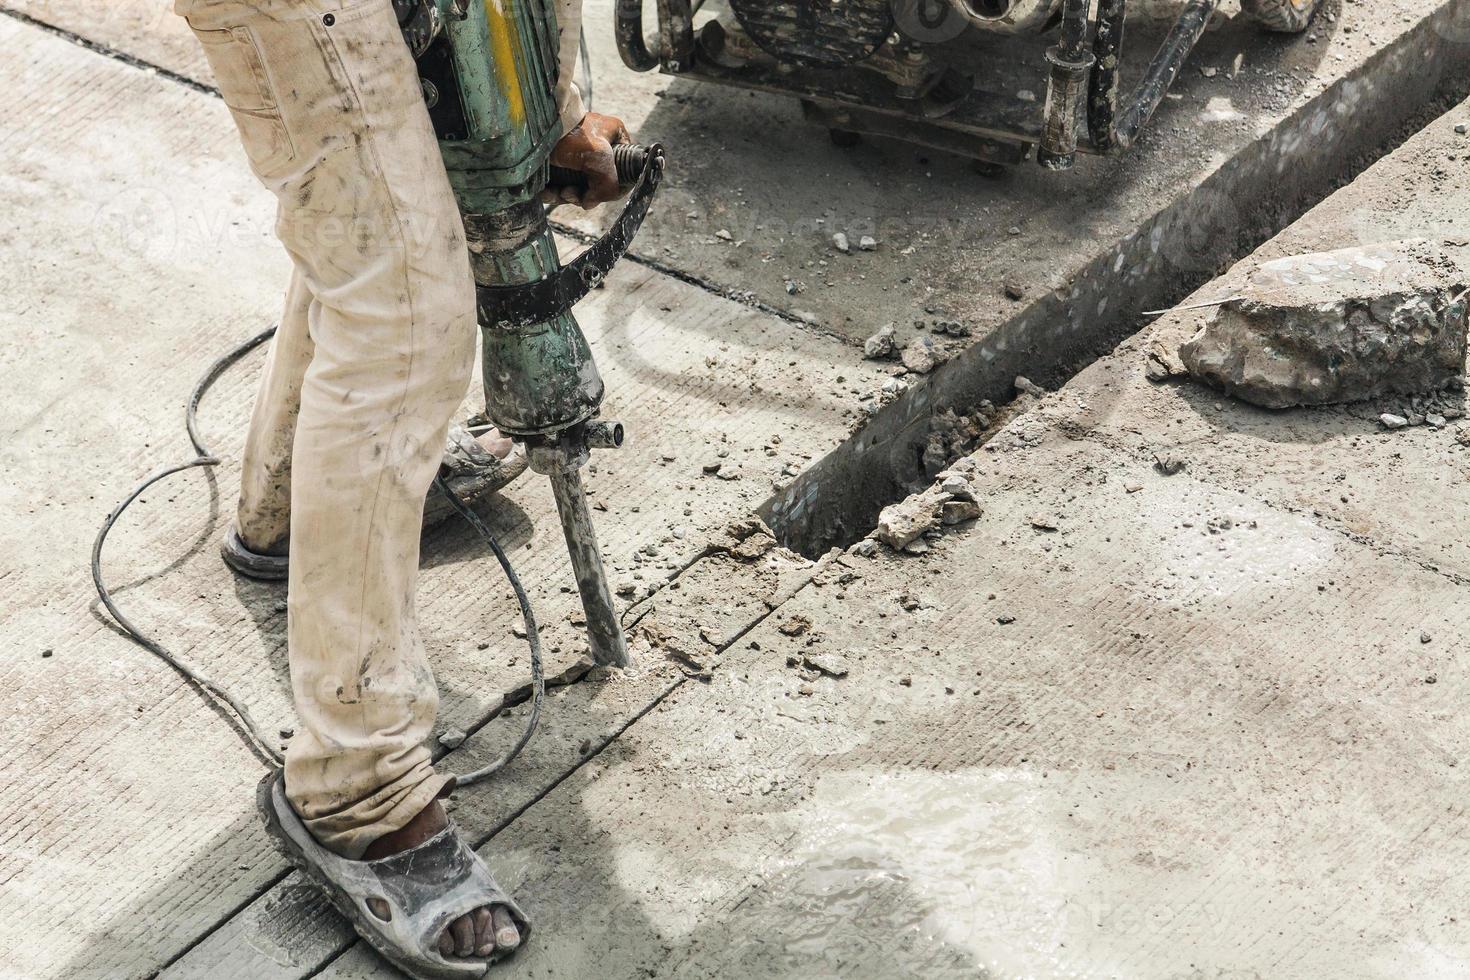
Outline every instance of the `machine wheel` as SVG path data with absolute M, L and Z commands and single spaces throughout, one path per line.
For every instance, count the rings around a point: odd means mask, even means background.
M 842 148 L 850 148 L 859 145 L 861 141 L 861 135 L 855 131 L 833 128 L 828 130 L 832 145 Z
M 1245 14 L 1269 31 L 1287 33 L 1298 33 L 1306 29 L 1322 0 L 1241 0 L 1241 5 Z

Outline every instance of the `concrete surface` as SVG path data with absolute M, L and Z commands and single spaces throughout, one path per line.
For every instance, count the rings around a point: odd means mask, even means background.
M 839 339 L 650 270 L 626 265 L 582 313 L 631 444 L 593 475 L 606 546 L 624 575 L 671 584 L 636 609 L 638 668 L 609 681 L 581 673 L 568 576 L 544 486 L 521 483 L 491 513 L 534 593 L 560 679 L 542 736 L 493 793 L 463 793 L 455 815 L 539 917 L 537 941 L 504 975 L 1091 975 L 1456 976 L 1470 970 L 1457 839 L 1465 568 L 1464 455 L 1446 431 L 1379 435 L 1367 414 L 1264 415 L 1183 386 L 1147 387 L 1137 344 L 1096 365 L 985 451 L 988 514 L 923 559 L 831 559 L 818 566 L 785 552 L 730 554 L 723 530 L 838 446 L 883 371 Z M 270 205 L 246 174 L 223 106 L 180 81 L 199 65 L 175 21 L 135 2 L 106 7 L 55 0 L 27 12 L 169 69 L 155 74 L 1 17 L 0 193 L 24 221 L 0 226 L 8 345 L 0 355 L 4 426 L 6 567 L 3 804 L 0 970 L 18 977 L 387 975 L 266 846 L 250 806 L 259 767 L 223 721 L 171 672 L 117 635 L 94 608 L 84 563 L 99 517 L 142 473 L 182 455 L 181 401 L 201 366 L 274 313 L 285 268 L 269 238 Z M 235 489 L 230 468 L 162 486 L 115 535 L 106 562 L 126 607 L 243 694 L 270 726 L 288 726 L 280 590 L 231 580 L 212 550 Z M 1274 42 L 1263 49 L 1314 67 L 1276 78 L 1280 105 L 1204 153 L 1213 162 L 1172 184 L 1143 158 L 1126 172 L 1098 163 L 1097 187 L 1161 205 L 1234 159 L 1279 162 L 1327 106 L 1422 106 L 1458 44 L 1465 3 L 1348 4 L 1312 49 Z M 484 730 L 446 761 L 465 770 L 495 752 L 522 718 L 513 703 L 525 669 L 506 594 L 463 529 L 450 524 L 426 539 L 420 609 L 444 693 L 443 726 Z M 1343 231 L 1405 237 L 1432 221 L 1464 228 L 1465 154 L 1446 120 L 1262 251 L 1324 246 Z M 641 104 L 646 132 L 787 140 L 759 204 L 801 214 L 791 156 L 835 153 L 771 122 L 793 107 L 633 78 L 671 91 Z M 891 147 L 868 147 L 849 173 L 879 189 L 832 218 L 930 200 Z M 228 457 L 239 443 L 255 361 L 226 378 L 204 406 L 205 429 Z M 969 256 L 918 238 L 945 302 L 994 304 Z M 702 208 L 733 207 L 722 174 L 755 158 L 708 152 L 681 188 Z M 1079 191 L 1065 244 L 1090 263 L 1139 224 L 1071 223 L 1096 202 Z M 1028 173 L 1000 187 L 962 186 L 1039 215 L 1058 207 L 1055 187 Z M 785 664 L 812 643 L 850 658 L 849 677 L 806 681 Z M 890 302 L 839 277 L 826 327 Z M 750 250 L 727 269 L 770 304 L 785 302 Z M 1393 122 L 1377 117 L 1321 137 L 1322 157 Z M 689 245 L 708 225 L 678 239 L 678 261 L 697 272 L 724 246 Z M 1158 447 L 1185 451 L 1188 470 L 1167 480 L 1148 469 Z M 1424 71 L 1382 90 L 1366 84 L 1414 58 Z M 701 476 L 710 455 L 736 462 L 738 482 Z M 1043 507 L 1062 525 L 1050 536 L 1026 523 Z M 1325 167 L 1290 176 L 1320 196 Z
M 1266 413 L 1184 383 L 1150 384 L 1143 351 L 1188 337 L 1195 318 L 1175 315 L 1097 363 L 1007 427 L 977 455 L 984 517 L 943 537 L 925 557 L 836 555 L 817 565 L 811 580 L 726 651 L 708 684 L 685 683 L 489 842 L 488 849 L 558 940 L 532 948 L 505 972 L 518 976 L 1079 976 L 1462 977 L 1470 970 L 1464 758 L 1470 737 L 1460 706 L 1467 694 L 1466 499 L 1470 452 L 1451 429 L 1382 433 L 1369 406 Z M 1470 151 L 1454 126 L 1470 117 L 1463 105 L 1273 240 L 1254 261 L 1378 235 L 1470 232 L 1470 176 L 1444 165 Z M 692 578 L 674 602 L 650 615 L 694 640 L 680 616 L 697 612 L 711 593 Z M 356 979 L 383 976 L 380 964 L 358 943 L 320 975 Z M 811 677 L 799 665 L 816 652 L 847 659 L 846 678 Z M 1182 454 L 1187 468 L 1171 477 L 1154 467 L 1156 454 Z
M 800 120 L 795 102 L 625 70 L 609 37 L 610 2 L 589 0 L 587 16 L 598 107 L 622 114 L 642 139 L 666 142 L 672 163 L 659 205 L 634 246 L 636 258 L 855 345 L 888 322 L 907 343 L 939 319 L 961 320 L 972 332 L 965 338 L 939 338 L 943 355 L 954 357 L 764 509 L 786 542 L 812 555 L 872 524 L 880 505 L 905 493 L 929 417 L 951 406 L 1010 398 L 1010 379 L 1020 372 L 1051 385 L 1134 331 L 1140 311 L 1165 307 L 1241 256 L 1364 166 L 1439 101 L 1470 95 L 1470 77 L 1458 68 L 1470 54 L 1470 0 L 1400 0 L 1392 5 L 1331 1 L 1308 39 L 1261 35 L 1229 0 L 1143 141 L 1124 158 L 1086 161 L 1068 175 L 1047 174 L 1028 164 L 1000 182 L 981 181 L 964 162 L 883 142 L 844 152 Z M 184 25 L 150 0 L 121 0 L 104 7 L 78 0 L 2 0 L 0 10 L 43 23 L 194 85 L 209 79 Z M 1129 48 L 1142 58 L 1176 8 L 1163 2 L 1136 7 Z M 830 246 L 832 232 L 877 233 L 879 250 L 841 256 Z M 576 215 L 562 208 L 555 217 L 584 232 L 599 230 L 611 214 Z M 1025 287 L 1022 301 L 1005 298 L 1000 285 L 1007 278 Z
M 1143 349 L 1189 336 L 1193 318 L 1176 315 L 1096 364 L 1007 427 L 977 455 L 983 518 L 945 535 L 925 557 L 835 555 L 819 563 L 812 580 L 727 651 L 708 684 L 685 683 L 493 839 L 488 849 L 558 940 L 537 945 L 505 972 L 517 976 L 1014 976 L 1454 978 L 1470 973 L 1464 756 L 1470 741 L 1462 705 L 1470 687 L 1465 557 L 1470 449 L 1451 429 L 1382 433 L 1367 406 L 1266 413 L 1184 383 L 1150 384 Z M 1445 165 L 1470 153 L 1454 126 L 1470 118 L 1463 105 L 1272 241 L 1258 259 L 1380 235 L 1470 232 L 1470 175 Z M 377 978 L 382 968 L 358 943 L 321 975 Z M 809 678 L 799 664 L 814 653 L 845 657 L 849 676 Z M 1165 477 L 1153 462 L 1169 452 L 1188 460 L 1184 472 Z M 677 600 L 693 612 L 709 595 L 692 580 Z

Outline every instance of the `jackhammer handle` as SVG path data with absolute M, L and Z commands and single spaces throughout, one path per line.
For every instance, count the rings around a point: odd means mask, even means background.
M 620 189 L 627 190 L 636 183 L 645 165 L 649 151 L 648 147 L 637 144 L 618 144 L 613 147 L 613 158 Z M 553 165 L 549 169 L 548 188 L 570 187 L 584 192 L 589 186 L 587 173 Z

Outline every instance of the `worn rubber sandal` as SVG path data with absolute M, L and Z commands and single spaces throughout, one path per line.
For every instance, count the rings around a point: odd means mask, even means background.
M 353 861 L 337 855 L 317 844 L 285 797 L 283 773 L 279 769 L 266 776 L 259 785 L 256 799 L 269 832 L 291 861 L 321 887 L 335 908 L 351 922 L 356 932 L 396 967 L 417 980 L 463 980 L 483 977 L 490 965 L 515 953 L 498 950 L 487 957 L 446 958 L 438 950 L 438 939 L 451 921 L 483 906 L 502 906 L 511 914 L 524 943 L 530 932 L 530 922 L 518 905 L 498 886 L 485 864 L 458 834 L 453 824 L 421 845 L 390 857 L 369 861 Z M 381 919 L 368 907 L 368 899 L 381 899 L 391 911 L 388 920 Z
M 487 451 L 464 426 L 455 425 L 450 428 L 441 465 L 451 488 L 463 500 L 472 504 L 478 500 L 505 487 L 526 470 L 528 459 L 523 446 L 517 443 L 503 460 Z M 236 527 L 232 523 L 221 545 L 221 557 L 229 568 L 244 576 L 265 581 L 279 581 L 288 578 L 289 561 L 287 556 L 268 555 L 253 551 L 244 544 Z M 453 506 L 436 485 L 431 487 L 425 505 L 423 524 L 425 530 L 434 527 L 456 513 Z
M 255 553 L 243 543 L 235 526 L 231 523 L 221 544 L 221 557 L 232 570 L 247 577 L 268 581 L 279 581 L 288 578 L 288 557 Z
M 508 485 L 528 468 L 528 459 L 525 448 L 516 442 L 507 456 L 502 459 L 487 451 L 464 425 L 452 425 L 448 434 L 441 469 L 450 487 L 461 500 L 472 503 Z M 436 485 L 431 487 L 425 504 L 424 528 L 431 528 L 444 521 L 457 511 Z

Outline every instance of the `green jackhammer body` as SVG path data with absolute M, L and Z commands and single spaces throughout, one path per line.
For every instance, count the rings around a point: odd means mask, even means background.
M 622 442 L 622 426 L 597 420 L 605 388 L 589 347 L 570 307 L 601 281 L 626 248 L 646 212 L 663 170 L 660 148 L 639 149 L 641 165 L 628 205 L 610 232 L 569 265 L 562 265 L 539 193 L 547 185 L 550 153 L 562 134 L 555 101 L 559 39 L 552 0 L 393 0 L 406 41 L 416 57 L 426 102 L 463 218 L 477 292 L 487 416 L 501 431 L 526 443 L 533 469 L 550 477 L 587 620 L 590 648 L 596 662 L 620 666 L 628 662 L 626 642 L 615 613 L 579 472 L 592 448 L 613 448 Z

